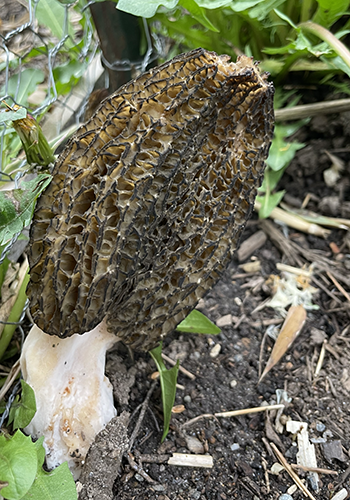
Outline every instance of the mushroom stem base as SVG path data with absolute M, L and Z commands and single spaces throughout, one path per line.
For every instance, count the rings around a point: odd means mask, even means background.
M 74 335 L 65 339 L 47 335 L 34 324 L 25 341 L 21 357 L 21 367 L 24 380 L 33 388 L 35 394 L 37 410 L 33 419 L 24 431 L 36 438 L 44 435 L 44 444 L 47 454 L 46 461 L 49 468 L 54 468 L 66 460 L 76 480 L 79 476 L 81 468 L 88 450 L 95 437 L 117 413 L 113 403 L 113 388 L 104 373 L 106 352 L 116 341 L 116 336 L 108 332 L 104 320 L 93 330 L 82 335 Z

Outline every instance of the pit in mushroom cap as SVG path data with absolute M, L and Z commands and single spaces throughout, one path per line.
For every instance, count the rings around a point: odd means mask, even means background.
M 134 348 L 148 350 L 187 316 L 207 290 L 213 286 L 230 260 L 252 209 L 257 190 L 261 180 L 273 130 L 273 87 L 249 57 L 241 56 L 234 64 L 227 57 L 197 48 L 147 72 L 124 86 L 115 94 L 104 101 L 89 121 L 78 130 L 54 166 L 52 182 L 39 200 L 32 225 L 30 254 L 31 278 L 28 290 L 34 322 L 46 333 L 64 338 L 89 331 L 105 320 L 110 331 Z

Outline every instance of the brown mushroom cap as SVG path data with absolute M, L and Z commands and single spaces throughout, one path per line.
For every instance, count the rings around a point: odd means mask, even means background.
M 261 179 L 273 132 L 273 86 L 247 56 L 240 56 L 235 64 L 227 57 L 197 48 L 147 72 L 124 86 L 104 101 L 90 120 L 77 131 L 54 166 L 52 182 L 38 201 L 31 232 L 29 261 L 31 278 L 28 288 L 34 322 L 45 332 L 62 337 L 91 330 L 106 317 L 109 328 L 126 342 L 144 350 L 149 349 L 189 313 L 208 289 L 212 287 L 230 260 L 252 208 Z

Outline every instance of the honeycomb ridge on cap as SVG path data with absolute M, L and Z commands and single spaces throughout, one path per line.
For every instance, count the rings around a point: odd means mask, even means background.
M 213 286 L 230 260 L 252 209 L 261 179 L 273 132 L 273 87 L 249 57 L 242 56 L 233 64 L 228 58 L 200 48 L 173 59 L 131 81 L 105 100 L 86 124 L 80 127 L 54 165 L 52 182 L 39 199 L 31 228 L 29 261 L 31 278 L 28 288 L 33 320 L 46 333 L 63 337 L 92 330 L 106 316 L 108 326 L 119 337 L 136 348 L 148 350 L 165 334 L 187 316 L 207 290 Z

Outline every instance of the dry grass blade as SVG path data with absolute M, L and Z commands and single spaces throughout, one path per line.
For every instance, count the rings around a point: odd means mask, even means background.
M 261 406 L 259 407 L 236 410 L 232 411 L 220 412 L 213 414 L 203 414 L 196 417 L 186 422 L 182 425 L 182 429 L 183 428 L 191 425 L 203 418 L 215 418 L 220 417 L 227 418 L 254 413 L 262 412 L 272 410 L 276 410 L 286 407 L 282 404 L 277 404 L 275 405 Z
M 350 303 L 350 297 L 348 293 L 346 291 L 339 283 L 329 271 L 327 271 L 327 275 L 338 289 L 344 296 Z
M 319 236 L 325 238 L 327 238 L 330 233 L 330 231 L 314 223 L 308 221 L 304 219 L 299 215 L 287 212 L 279 207 L 275 207 L 271 212 L 269 216 L 271 219 L 275 219 L 288 225 L 288 226 L 311 235 Z M 261 208 L 261 204 L 257 201 L 255 203 L 255 209 L 257 212 Z
M 306 320 L 306 311 L 303 305 L 290 307 L 286 318 L 283 324 L 279 335 L 276 341 L 266 366 L 259 380 L 259 384 L 266 375 L 278 362 L 299 334 Z
M 0 401 L 1 401 L 15 380 L 20 371 L 20 368 L 19 359 L 12 367 L 9 373 L 1 390 L 0 391 Z
M 297 474 L 296 474 L 291 466 L 286 460 L 282 454 L 274 443 L 270 442 L 270 445 L 278 460 L 288 473 L 295 483 L 303 493 L 307 496 L 312 500 L 316 500 L 315 498 L 305 485 L 303 483 Z

